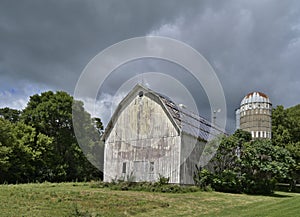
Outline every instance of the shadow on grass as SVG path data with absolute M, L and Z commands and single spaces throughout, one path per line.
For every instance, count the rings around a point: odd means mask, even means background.
M 246 195 L 253 196 L 264 196 L 268 197 L 281 198 L 290 198 L 294 196 L 289 195 L 281 194 L 281 192 L 277 193 L 269 194 L 248 194 Z
M 275 194 L 267 195 L 265 196 L 280 198 L 289 198 L 294 196 L 289 195 L 285 195 L 278 193 L 273 193 Z
M 289 198 L 294 196 L 283 194 L 282 195 L 279 191 L 279 193 L 267 194 L 257 194 L 256 196 L 262 196 L 268 197 L 283 198 Z M 251 195 L 255 196 L 255 195 L 251 194 L 247 194 L 250 195 Z

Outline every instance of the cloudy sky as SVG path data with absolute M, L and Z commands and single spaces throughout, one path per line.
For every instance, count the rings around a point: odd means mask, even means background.
M 228 122 L 227 128 L 230 132 L 235 128 L 234 112 L 244 95 L 255 90 L 266 93 L 271 99 L 273 105 L 282 105 L 289 107 L 300 103 L 300 2 L 296 0 L 255 0 L 247 1 L 237 0 L 215 1 L 189 0 L 185 1 L 167 0 L 126 0 L 122 1 L 108 0 L 27 0 L 23 1 L 11 0 L 0 0 L 0 107 L 24 108 L 30 95 L 48 90 L 63 90 L 73 94 L 77 82 L 84 68 L 92 58 L 104 49 L 123 40 L 140 36 L 165 36 L 179 40 L 191 46 L 204 56 L 213 67 L 222 85 L 226 97 Z M 104 111 L 111 97 L 120 98 L 127 90 L 120 91 L 120 87 L 133 85 L 135 76 L 142 72 L 165 72 L 171 76 L 174 71 L 182 85 L 186 86 L 196 101 L 198 108 L 203 116 L 210 114 L 207 110 L 208 102 L 204 92 L 183 69 L 173 64 L 157 60 L 146 59 L 126 64 L 113 72 L 99 93 L 99 113 L 107 119 L 108 113 Z M 180 95 L 164 80 L 145 75 L 142 80 L 151 88 L 155 89 L 164 86 L 158 91 L 167 93 L 176 102 L 184 102 Z

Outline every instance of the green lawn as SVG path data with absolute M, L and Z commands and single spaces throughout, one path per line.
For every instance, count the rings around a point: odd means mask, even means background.
M 44 183 L 42 184 L 2 185 L 0 185 L 0 216 L 10 217 L 11 216 L 37 216 L 41 217 L 50 216 L 52 217 L 57 216 L 233 216 L 276 216 L 280 217 L 285 216 L 300 217 L 300 194 L 278 192 L 273 196 L 254 196 L 242 194 L 229 194 L 214 192 L 201 192 L 178 194 L 125 191 L 113 191 L 108 189 L 98 188 L 91 188 L 89 183 L 64 183 L 60 184 Z

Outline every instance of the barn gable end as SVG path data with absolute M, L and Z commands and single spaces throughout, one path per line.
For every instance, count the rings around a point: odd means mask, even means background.
M 131 175 L 135 181 L 153 181 L 157 180 L 159 174 L 169 177 L 171 182 L 175 183 L 179 183 L 179 170 L 178 166 L 180 161 L 180 129 L 164 104 L 156 93 L 138 85 L 122 100 L 112 118 L 104 134 L 105 144 L 104 169 L 104 181 L 110 181 L 115 178 L 126 178 Z

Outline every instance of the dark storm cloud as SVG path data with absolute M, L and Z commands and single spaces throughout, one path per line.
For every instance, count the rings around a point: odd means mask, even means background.
M 0 60 L 2 62 L 1 73 L 2 76 L 7 75 L 11 78 L 22 79 L 38 82 L 45 82 L 50 85 L 60 88 L 65 85 L 63 88 L 72 91 L 75 83 L 80 73 L 84 67 L 92 57 L 105 48 L 121 40 L 146 34 L 150 29 L 160 25 L 163 22 L 171 22 L 180 12 L 181 7 L 177 7 L 169 2 L 159 3 L 160 2 L 150 4 L 145 1 L 83 1 L 2 1 L 0 9 L 0 45 L 1 49 Z
M 208 7 L 201 14 L 189 15 L 178 20 L 163 26 L 153 32 L 158 35 L 173 36 L 190 44 L 205 56 L 214 67 L 224 88 L 225 94 L 227 100 L 229 120 L 233 126 L 234 120 L 234 110 L 239 104 L 243 96 L 249 92 L 256 90 L 267 93 L 270 97 L 274 105 L 282 104 L 286 106 L 291 106 L 300 103 L 299 90 L 299 82 L 300 78 L 298 70 L 300 65 L 298 60 L 300 52 L 300 16 L 299 3 L 296 1 L 226 1 L 226 4 L 219 8 Z
M 56 89 L 63 90 L 73 93 L 76 82 L 82 71 L 91 58 L 107 47 L 119 41 L 133 37 L 148 35 L 168 36 L 182 41 L 192 46 L 207 58 L 214 68 L 223 86 L 227 102 L 230 131 L 234 130 L 234 110 L 238 105 L 243 96 L 249 92 L 256 90 L 264 92 L 269 95 L 274 105 L 280 104 L 291 106 L 300 103 L 299 89 L 300 47 L 300 3 L 291 0 L 285 1 L 275 0 L 233 1 L 145 1 L 141 0 L 113 1 L 109 0 L 95 1 L 68 0 L 58 1 L 8 1 L 2 0 L 0 4 L 0 85 L 1 106 L 17 95 L 20 102 L 23 90 L 25 96 L 32 90 Z M 119 83 L 113 80 L 121 77 L 111 78 L 111 89 L 118 88 Z M 160 70 L 161 64 L 155 64 L 144 68 Z M 194 96 L 200 88 L 193 88 L 192 84 L 189 88 Z M 18 89 L 17 93 L 11 92 L 12 88 Z M 183 79 L 183 84 L 190 81 Z
M 36 0 L 18 1 L 2 0 L 0 4 L 0 89 L 1 93 L 0 106 L 10 106 L 18 108 L 22 108 L 29 95 L 49 89 L 56 90 L 66 90 L 70 93 L 73 93 L 76 82 L 89 60 L 105 48 L 115 43 L 128 38 L 145 35 L 153 29 L 159 28 L 162 24 L 171 22 L 177 17 L 195 10 L 192 6 L 198 5 L 197 1 L 190 1 L 192 5 L 179 3 L 180 1 L 83 1 L 40 1 Z M 9 90 L 13 87 L 18 90 L 18 94 L 10 94 Z

